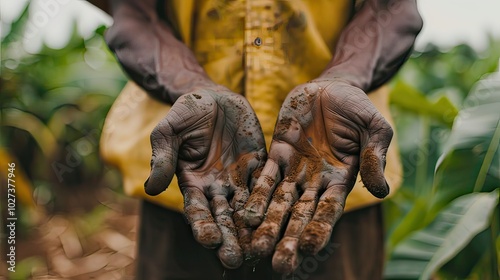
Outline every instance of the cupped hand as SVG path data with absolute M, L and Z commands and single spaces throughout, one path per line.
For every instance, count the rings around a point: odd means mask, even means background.
M 190 93 L 181 96 L 174 104 L 166 116 L 151 133 L 152 152 L 151 173 L 145 184 L 145 192 L 151 195 L 156 195 L 166 190 L 175 172 L 177 176 L 180 189 L 184 197 L 184 213 L 192 228 L 195 239 L 207 248 L 218 248 L 218 255 L 225 268 L 238 268 L 243 260 L 244 252 L 249 246 L 251 231 L 242 221 L 243 207 L 249 196 L 249 188 L 256 180 L 267 155 L 264 140 L 259 123 L 254 112 L 244 97 L 233 93 L 221 86 L 211 88 L 197 89 Z
M 374 106 L 363 91 L 340 80 L 316 80 L 299 86 L 290 92 L 281 108 L 270 149 L 268 159 L 245 207 L 244 219 L 249 226 L 258 227 L 253 236 L 251 246 L 251 252 L 261 258 L 274 253 L 272 263 L 275 270 L 282 273 L 291 273 L 297 268 L 303 255 L 315 255 L 329 242 L 333 227 L 342 214 L 347 196 L 353 187 L 359 170 L 364 185 L 375 197 L 384 198 L 390 191 L 384 176 L 385 156 L 393 134 L 391 127 Z

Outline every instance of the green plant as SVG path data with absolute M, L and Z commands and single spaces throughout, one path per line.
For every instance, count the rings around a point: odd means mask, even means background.
M 402 81 L 407 73 L 403 70 L 399 81 L 395 82 L 392 101 L 395 106 L 396 115 L 400 114 L 398 131 L 409 132 L 400 139 L 404 168 L 406 172 L 401 192 L 384 204 L 388 223 L 387 254 L 389 259 L 386 269 L 386 277 L 390 279 L 428 279 L 433 275 L 448 278 L 482 277 L 481 279 L 498 279 L 497 251 L 487 249 L 495 247 L 498 237 L 498 219 L 491 218 L 498 215 L 498 192 L 489 193 L 491 200 L 488 208 L 485 203 L 468 208 L 466 201 L 482 201 L 485 194 L 479 192 L 491 192 L 500 186 L 500 115 L 498 111 L 500 104 L 500 79 L 498 73 L 478 81 L 469 94 L 463 94 L 467 85 L 455 79 L 456 73 L 441 73 L 441 81 L 457 81 L 455 96 L 446 91 L 454 84 L 439 84 L 434 81 L 426 82 L 429 70 L 424 73 L 414 72 L 416 87 Z M 498 63 L 498 55 L 484 58 L 479 64 L 486 66 L 485 73 Z M 426 90 L 434 92 L 426 96 L 421 89 L 434 82 L 438 88 Z M 459 235 L 461 240 L 450 245 L 449 241 L 443 242 L 443 238 L 451 238 Z M 417 61 L 427 54 L 422 54 L 409 63 L 411 69 L 416 69 Z M 448 55 L 443 55 L 433 63 L 444 66 Z M 462 107 L 457 115 L 453 103 Z M 463 228 L 470 229 L 461 235 L 457 234 Z M 424 59 L 422 63 L 432 68 L 429 61 Z M 492 49 L 499 43 L 492 40 Z M 470 76 L 465 75 L 469 83 L 473 81 Z M 465 53 L 476 58 L 477 54 Z M 458 46 L 457 50 L 463 50 L 464 46 Z M 405 95 L 406 100 L 396 95 Z M 407 137 L 418 139 L 412 142 Z M 434 103 L 428 99 L 438 99 Z M 457 58 L 465 61 L 469 58 Z M 473 254 L 478 250 L 482 254 Z M 477 80 L 482 75 L 476 75 Z
M 118 185 L 118 182 L 107 181 L 105 165 L 99 160 L 98 145 L 101 128 L 108 110 L 126 81 L 125 77 L 104 42 L 101 28 L 90 39 L 83 39 L 78 33 L 74 24 L 71 37 L 66 47 L 59 50 L 54 50 L 44 46 L 39 53 L 33 54 L 25 52 L 22 46 L 28 15 L 28 6 L 19 18 L 12 25 L 10 31 L 3 39 L 1 45 L 2 50 L 0 88 L 0 122 L 1 126 L 0 147 L 6 149 L 10 158 L 18 163 L 18 168 L 25 170 L 26 178 L 34 188 L 28 192 L 33 194 L 38 205 L 46 207 L 50 210 L 68 210 L 77 205 L 75 201 L 88 202 L 88 208 L 96 199 L 84 192 L 106 185 Z
M 498 203 L 498 190 L 490 193 L 473 193 L 461 196 L 454 200 L 444 209 L 438 212 L 437 216 L 429 225 L 422 229 L 414 232 L 397 246 L 393 252 L 385 273 L 387 279 L 428 279 L 441 267 L 461 252 L 472 239 L 488 228 L 493 222 L 493 215 Z M 481 246 L 488 255 L 495 259 L 495 255 L 485 249 L 493 248 L 495 239 L 483 242 L 485 246 Z M 471 267 L 466 271 L 470 273 L 479 259 L 467 259 L 465 265 Z M 451 276 L 457 277 L 456 273 L 451 271 Z M 460 276 L 470 276 L 466 274 Z

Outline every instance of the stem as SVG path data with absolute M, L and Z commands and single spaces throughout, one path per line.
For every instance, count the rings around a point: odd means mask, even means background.
M 423 158 L 421 163 L 417 165 L 416 174 L 416 179 L 415 181 L 418 192 L 417 192 L 420 197 L 429 195 L 428 181 L 427 175 L 429 151 L 429 140 L 430 142 L 429 135 L 429 117 L 422 117 L 421 120 L 422 139 L 423 139 L 421 146 Z
M 499 120 L 493 136 L 491 140 L 490 144 L 486 153 L 477 178 L 474 187 L 473 192 L 477 192 L 481 191 L 484 185 L 489 168 L 493 160 L 495 154 L 499 146 L 500 140 L 500 120 Z

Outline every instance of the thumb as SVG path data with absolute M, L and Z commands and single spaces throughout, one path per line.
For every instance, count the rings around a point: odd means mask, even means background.
M 370 134 L 366 143 L 362 143 L 362 147 L 360 159 L 360 175 L 365 186 L 371 194 L 378 198 L 385 198 L 389 193 L 389 187 L 385 179 L 384 174 L 386 155 L 387 151 L 393 135 L 393 131 L 389 124 L 383 118 L 377 123 L 377 127 L 370 127 Z
M 144 184 L 145 190 L 146 193 L 153 196 L 157 195 L 166 190 L 172 179 L 176 169 L 178 156 L 178 150 L 180 145 L 178 142 L 178 138 L 173 134 L 172 127 L 167 118 L 161 121 L 153 131 L 150 138 L 152 148 L 151 171 L 150 175 Z

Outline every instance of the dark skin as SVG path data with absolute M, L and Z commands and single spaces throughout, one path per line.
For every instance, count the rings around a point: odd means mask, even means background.
M 389 194 L 389 187 L 384 177 L 385 158 L 393 133 L 391 127 L 368 99 L 366 92 L 378 87 L 395 74 L 407 57 L 416 35 L 422 26 L 414 1 L 374 1 L 367 1 L 343 32 L 338 44 L 335 56 L 320 77 L 291 91 L 281 108 L 270 149 L 268 160 L 246 205 L 245 221 L 251 226 L 258 226 L 252 241 L 252 254 L 263 257 L 273 254 L 273 267 L 277 272 L 290 273 L 297 269 L 303 255 L 315 255 L 327 244 L 335 224 L 342 214 L 347 196 L 354 186 L 358 171 L 367 190 L 377 198 L 382 198 Z M 383 27 L 381 16 L 391 15 L 389 22 Z M 284 236 L 279 235 L 285 229 Z
M 186 218 L 192 227 L 195 239 L 207 248 L 218 248 L 218 257 L 227 268 L 237 268 L 242 264 L 243 252 L 239 244 L 249 244 L 251 230 L 243 222 L 244 205 L 249 196 L 248 186 L 256 179 L 254 173 L 264 162 L 266 154 L 264 146 L 264 140 L 256 117 L 246 100 L 240 95 L 235 94 L 223 87 L 198 89 L 179 98 L 166 116 L 151 133 L 153 152 L 151 163 L 151 175 L 145 184 L 146 192 L 151 195 L 157 195 L 166 189 L 175 172 L 178 178 L 179 186 L 184 196 L 184 210 Z
M 376 197 L 383 198 L 390 192 L 384 177 L 385 156 L 393 134 L 391 127 L 368 99 L 366 93 L 380 86 L 394 75 L 406 59 L 422 24 L 414 0 L 367 0 L 361 10 L 357 12 L 340 37 L 334 57 L 320 77 L 308 83 L 298 86 L 290 92 L 281 108 L 267 160 L 262 132 L 252 109 L 245 99 L 212 82 L 195 59 L 191 51 L 176 38 L 168 24 L 157 16 L 154 0 L 141 1 L 115 0 L 111 8 L 115 22 L 106 35 L 106 40 L 131 78 L 156 98 L 173 105 L 172 109 L 152 133 L 151 140 L 153 152 L 151 176 L 145 184 L 147 194 L 155 195 L 166 189 L 175 171 L 185 198 L 185 214 L 192 227 L 196 240 L 208 248 L 218 248 L 219 258 L 227 268 L 237 268 L 242 262 L 244 255 L 263 257 L 273 254 L 273 268 L 280 273 L 291 273 L 297 268 L 303 255 L 314 255 L 327 244 L 335 224 L 342 214 L 346 199 L 359 171 L 366 189 Z M 256 229 L 250 241 L 251 228 Z
M 184 196 L 184 213 L 193 230 L 194 238 L 206 248 L 217 248 L 219 258 L 226 268 L 237 268 L 242 264 L 245 252 L 250 252 L 251 229 L 243 221 L 244 205 L 250 195 L 248 185 L 252 185 L 267 156 L 263 135 L 255 113 L 245 98 L 211 81 L 190 50 L 175 37 L 169 25 L 158 17 L 155 9 L 156 0 L 137 1 L 133 0 L 117 0 L 112 2 L 111 8 L 115 23 L 106 33 L 105 38 L 109 46 L 115 53 L 123 68 L 135 82 L 145 88 L 150 95 L 159 100 L 173 105 L 165 118 L 156 127 L 151 134 L 152 156 L 150 177 L 145 183 L 145 192 L 151 195 L 157 195 L 166 189 L 175 173 L 178 179 L 180 189 Z

